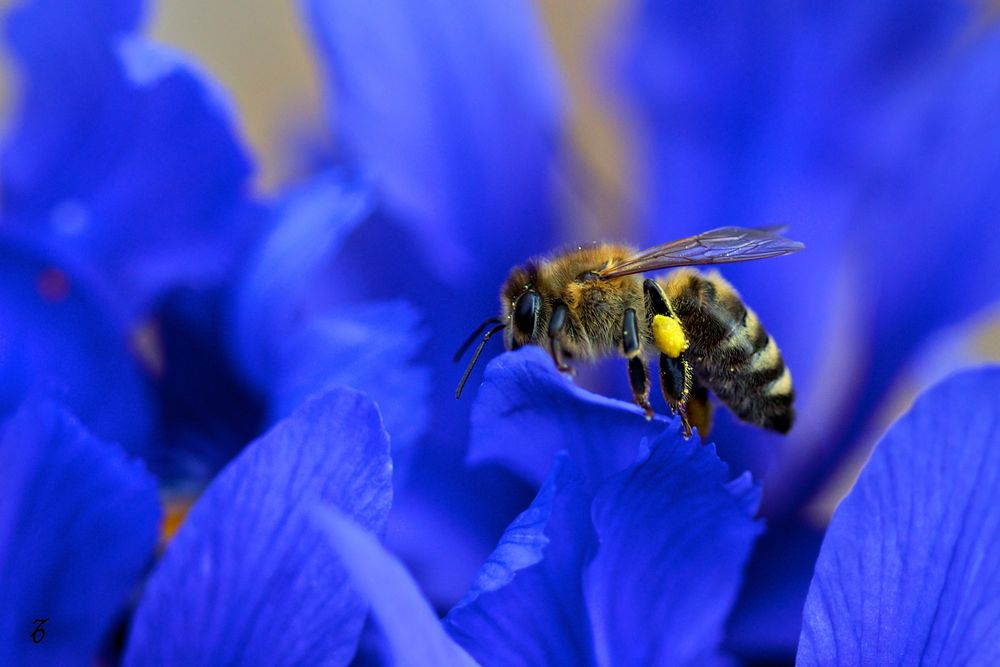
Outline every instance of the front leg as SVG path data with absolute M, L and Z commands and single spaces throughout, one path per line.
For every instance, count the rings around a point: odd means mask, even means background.
M 630 385 L 633 393 L 633 400 L 639 407 L 643 408 L 647 419 L 652 419 L 654 412 L 648 399 L 650 389 L 648 367 L 640 354 L 641 350 L 641 342 L 639 335 L 635 310 L 630 308 L 625 311 L 623 321 L 623 352 L 628 359 L 629 364 L 628 368 Z
M 571 372 L 573 369 L 564 362 L 561 341 L 562 336 L 568 317 L 568 308 L 563 301 L 559 300 L 554 303 L 552 314 L 548 326 L 548 334 L 550 342 L 550 353 L 559 371 L 564 372 Z

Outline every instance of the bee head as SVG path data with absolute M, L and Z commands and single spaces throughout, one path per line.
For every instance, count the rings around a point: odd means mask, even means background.
M 514 267 L 501 292 L 503 316 L 508 325 L 505 341 L 509 349 L 517 349 L 525 344 L 534 342 L 538 328 L 539 316 L 542 306 L 542 298 L 536 287 L 537 271 L 533 265 L 529 264 L 523 267 Z

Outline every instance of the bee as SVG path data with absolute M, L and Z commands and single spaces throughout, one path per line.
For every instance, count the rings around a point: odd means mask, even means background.
M 472 333 L 455 355 L 456 361 L 486 329 L 455 392 L 458 398 L 487 341 L 501 330 L 509 351 L 532 343 L 548 350 L 558 370 L 572 373 L 572 360 L 591 360 L 620 353 L 627 361 L 629 382 L 635 403 L 652 419 L 648 359 L 659 355 L 659 385 L 669 408 L 680 417 L 686 438 L 695 426 L 706 436 L 711 422 L 710 391 L 742 421 L 782 433 L 788 432 L 794 420 L 792 380 L 778 347 L 753 312 L 743 302 L 736 290 L 716 272 L 704 274 L 688 267 L 763 259 L 801 251 L 803 244 L 780 236 L 781 228 L 724 227 L 640 251 L 626 245 L 597 244 L 530 260 L 512 269 L 500 292 L 501 316 L 488 318 Z M 657 279 L 637 275 L 668 268 L 677 269 Z

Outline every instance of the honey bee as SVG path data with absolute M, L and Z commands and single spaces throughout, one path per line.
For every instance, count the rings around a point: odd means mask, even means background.
M 598 244 L 531 260 L 512 269 L 500 292 L 501 315 L 484 321 L 455 354 L 456 361 L 487 327 L 456 390 L 458 398 L 488 339 L 502 330 L 506 349 L 513 350 L 530 343 L 547 349 L 560 371 L 571 372 L 570 360 L 590 360 L 619 353 L 627 359 L 629 381 L 635 402 L 651 420 L 654 412 L 649 402 L 650 383 L 647 359 L 659 354 L 659 385 L 670 409 L 681 418 L 685 436 L 690 436 L 694 425 L 704 437 L 712 422 L 709 390 L 741 420 L 782 433 L 788 432 L 794 420 L 792 380 L 777 345 L 738 294 L 716 271 L 706 274 L 685 267 L 736 262 L 781 256 L 801 250 L 804 244 L 782 237 L 779 228 L 724 227 L 640 251 L 626 245 Z M 642 278 L 636 274 L 684 266 L 658 279 Z

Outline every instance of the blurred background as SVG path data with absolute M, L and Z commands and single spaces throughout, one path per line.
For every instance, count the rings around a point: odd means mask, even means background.
M 258 159 L 257 183 L 264 192 L 271 192 L 294 176 L 300 166 L 296 140 L 328 143 L 330 139 L 320 86 L 321 76 L 294 2 L 271 2 L 267 0 L 168 0 L 155 5 L 149 34 L 192 55 L 224 85 L 236 102 L 243 131 Z M 626 137 L 619 129 L 615 110 L 602 93 L 593 50 L 615 8 L 614 0 L 541 0 L 538 4 L 567 81 L 573 108 L 571 121 L 573 137 L 588 164 L 608 185 L 620 190 L 627 182 Z M 3 69 L 0 75 L 0 117 L 5 121 L 10 110 L 11 78 L 8 53 L 3 53 Z M 0 0 L 0 11 L 5 11 L 15 0 Z
M 302 156 L 331 144 L 328 109 L 336 115 L 336 99 L 328 100 L 329 90 L 321 90 L 322 77 L 295 4 L 265 0 L 169 0 L 154 5 L 149 33 L 155 38 L 190 54 L 223 84 L 237 106 L 236 120 L 258 163 L 254 182 L 261 193 L 272 193 L 306 175 L 311 165 L 304 164 Z M 567 240 L 616 239 L 635 243 L 637 198 L 635 118 L 617 96 L 607 55 L 613 51 L 627 3 L 614 0 L 536 0 L 567 87 L 570 138 L 586 176 L 573 187 L 583 190 Z M 867 436 L 870 445 L 885 426 L 907 407 L 918 390 L 950 369 L 976 361 L 1000 359 L 1000 311 L 987 310 L 926 351 L 910 376 L 896 383 Z M 852 461 L 817 508 L 819 516 L 826 516 L 844 493 L 867 456 L 868 447 L 858 447 Z M 11 107 L 12 76 L 5 51 L 0 70 L 0 121 L 7 122 Z M 986 26 L 1000 11 L 997 3 L 970 3 Z M 0 12 L 10 6 L 13 0 L 0 0 Z M 986 228 L 983 234 L 1000 234 L 999 230 Z M 667 220 L 660 229 L 671 228 Z

